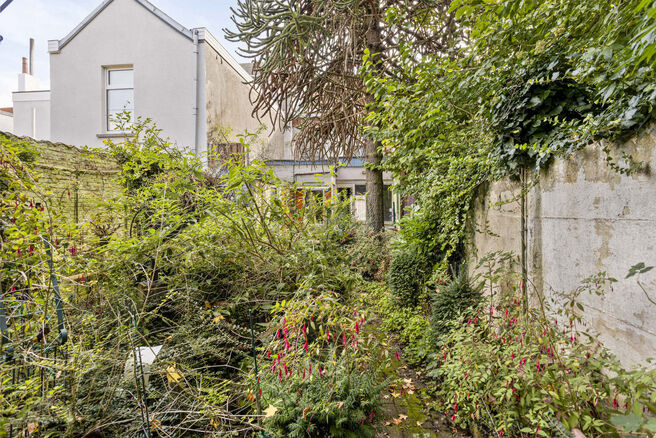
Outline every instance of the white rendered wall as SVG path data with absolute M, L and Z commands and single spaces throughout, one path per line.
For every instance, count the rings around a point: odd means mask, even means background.
M 104 139 L 97 136 L 106 132 L 104 101 L 104 67 L 132 65 L 134 69 L 134 99 L 135 115 L 152 118 L 165 135 L 180 146 L 193 149 L 195 140 L 194 109 L 196 99 L 195 68 L 196 60 L 193 41 L 171 27 L 134 0 L 115 0 L 57 53 L 50 53 L 52 101 L 52 139 L 76 146 L 101 146 Z
M 13 133 L 19 136 L 27 136 L 39 140 L 51 140 L 51 117 L 50 92 L 46 90 L 42 91 L 26 91 L 13 93 L 13 106 L 14 110 L 13 125 Z
M 13 116 L 9 113 L 3 112 L 5 111 L 0 111 L 0 132 L 11 133 L 13 133 Z

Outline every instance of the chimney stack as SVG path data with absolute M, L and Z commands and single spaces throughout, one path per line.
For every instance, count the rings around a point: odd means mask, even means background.
M 28 58 L 24 57 L 22 59 L 22 72 L 23 74 L 27 74 L 28 72 L 28 68 L 27 59 Z
M 30 42 L 29 61 L 29 73 L 30 75 L 34 75 L 33 65 L 34 55 L 34 42 L 35 42 L 33 38 L 30 38 Z

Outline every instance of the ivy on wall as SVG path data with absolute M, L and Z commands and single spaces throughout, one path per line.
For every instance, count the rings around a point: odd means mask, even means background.
M 621 140 L 643 130 L 652 119 L 656 92 L 654 69 L 656 50 L 656 5 L 650 0 L 611 2 L 604 0 L 500 0 L 496 1 L 456 0 L 450 4 L 460 32 L 453 42 L 449 56 L 417 57 L 411 43 L 402 41 L 403 55 L 399 61 L 397 77 L 378 78 L 369 60 L 363 70 L 367 85 L 376 101 L 367 132 L 377 137 L 383 145 L 386 168 L 397 176 L 398 190 L 416 198 L 418 211 L 405 222 L 401 235 L 406 244 L 423 246 L 435 261 L 453 259 L 462 247 L 471 202 L 482 183 L 505 176 L 518 177 L 524 169 L 538 170 L 547 166 L 554 156 L 565 156 L 600 139 Z M 625 154 L 626 167 L 610 159 L 611 167 L 626 174 L 637 168 Z M 434 26 L 444 17 L 436 14 L 414 26 Z

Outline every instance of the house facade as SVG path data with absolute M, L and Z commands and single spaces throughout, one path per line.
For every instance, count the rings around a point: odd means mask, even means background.
M 21 127 L 16 134 L 79 146 L 99 147 L 108 139 L 124 137 L 131 134 L 113 121 L 116 115 L 124 111 L 131 113 L 133 121 L 139 117 L 152 119 L 169 139 L 178 146 L 187 148 L 204 156 L 215 132 L 221 132 L 221 141 L 238 142 L 238 134 L 259 132 L 258 149 L 268 149 L 277 142 L 281 148 L 282 137 L 253 117 L 249 98 L 251 77 L 247 71 L 224 49 L 206 28 L 187 29 L 146 0 L 105 0 L 63 39 L 48 41 L 50 60 L 50 91 L 21 86 L 14 94 L 14 108 L 21 114 L 16 117 Z M 37 111 L 39 116 L 31 117 Z
M 359 159 L 338 167 L 331 174 L 331 162 L 315 163 L 298 160 L 293 149 L 294 128 L 274 129 L 254 116 L 250 98 L 252 78 L 248 66 L 239 64 L 206 28 L 186 28 L 147 0 L 104 0 L 94 11 L 62 39 L 49 41 L 50 71 L 50 90 L 40 90 L 29 75 L 19 78 L 19 91 L 14 93 L 14 128 L 16 134 L 78 146 L 102 147 L 106 140 L 123 138 L 130 135 L 129 124 L 122 126 L 114 122 L 116 115 L 127 111 L 133 120 L 150 117 L 162 130 L 162 134 L 178 146 L 187 148 L 206 159 L 209 168 L 217 164 L 209 155 L 241 151 L 239 136 L 247 132 L 256 135 L 247 139 L 251 147 L 247 158 L 265 160 L 282 179 L 296 182 L 310 194 L 325 191 L 338 192 L 352 199 L 353 213 L 359 220 L 366 220 L 364 167 Z M 388 191 L 386 199 L 386 221 L 391 224 L 401 214 L 394 196 Z M 385 175 L 385 185 L 392 185 L 391 175 Z

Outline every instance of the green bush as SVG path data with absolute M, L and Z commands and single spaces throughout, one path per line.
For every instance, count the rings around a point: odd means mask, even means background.
M 458 318 L 461 314 L 469 309 L 474 308 L 480 303 L 482 298 L 480 286 L 474 286 L 464 267 L 455 278 L 438 292 L 432 303 L 432 308 L 431 327 L 434 334 L 438 338 L 448 333 L 450 329 L 452 321 Z
M 612 437 L 627 436 L 627 432 L 654 432 L 656 422 L 651 419 L 656 398 L 656 371 L 643 369 L 623 370 L 618 360 L 600 345 L 594 336 L 585 334 L 581 315 L 571 309 L 584 309 L 576 296 L 567 302 L 561 315 L 557 316 L 547 307 L 530 308 L 526 313 L 522 307 L 520 288 L 513 286 L 513 292 L 503 294 L 484 307 L 451 322 L 452 330 L 443 337 L 443 347 L 433 355 L 435 367 L 427 373 L 438 380 L 437 395 L 442 400 L 444 412 L 455 425 L 463 428 L 476 426 L 486 436 L 539 437 L 570 436 L 568 431 L 578 429 L 590 437 Z M 596 292 L 607 286 L 607 280 L 598 275 L 586 283 Z M 641 434 L 629 436 L 652 436 Z
M 362 276 L 362 278 L 368 281 L 383 281 L 390 262 L 390 256 L 388 247 L 389 235 L 384 233 L 378 234 L 373 233 L 369 227 L 362 226 L 355 230 L 350 239 L 348 253 L 351 259 L 350 264 L 351 268 Z
M 367 317 L 342 302 L 340 296 L 333 292 L 321 294 L 314 290 L 299 293 L 295 298 L 275 305 L 273 310 L 274 318 L 266 334 L 270 340 L 264 347 L 263 356 L 260 362 L 263 366 L 260 376 L 262 396 L 262 408 L 266 414 L 265 429 L 279 437 L 375 437 L 374 424 L 380 419 L 381 395 L 382 389 L 389 383 L 382 377 L 382 369 L 386 364 L 386 357 L 380 344 L 368 326 Z
M 419 299 L 423 290 L 425 280 L 427 276 L 427 264 L 424 257 L 421 256 L 419 252 L 412 249 L 405 249 L 394 254 L 389 269 L 387 280 L 389 289 L 403 307 L 414 307 L 419 303 Z

